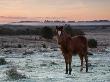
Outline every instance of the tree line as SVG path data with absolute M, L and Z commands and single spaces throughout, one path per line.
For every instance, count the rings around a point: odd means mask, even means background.
M 0 28 L 0 34 L 1 36 L 6 35 L 39 35 L 46 39 L 52 39 L 55 34 L 56 34 L 55 29 L 55 28 L 50 27 L 46 26 L 42 28 L 36 28 L 32 29 L 28 28 L 24 29 L 18 29 L 14 30 L 16 29 L 4 28 Z M 64 26 L 64 30 L 73 37 L 73 36 L 80 35 L 85 35 L 85 33 L 81 30 L 77 29 L 73 29 L 72 27 L 68 25 L 69 26 Z M 88 42 L 89 47 L 94 48 L 98 47 L 97 46 L 97 41 L 94 39 L 89 39 Z
M 35 29 L 31 28 L 19 29 L 14 30 L 16 29 L 6 28 L 0 28 L 0 35 L 40 35 L 45 38 L 48 39 L 52 39 L 55 34 L 55 28 L 49 27 L 50 26 L 46 26 L 42 28 L 33 28 Z M 84 33 L 84 32 L 80 30 L 76 29 L 72 29 L 72 27 L 70 26 L 65 26 L 64 30 L 72 36 L 85 34 Z

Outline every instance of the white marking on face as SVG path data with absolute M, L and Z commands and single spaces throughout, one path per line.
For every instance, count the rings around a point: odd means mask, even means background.
M 61 35 L 61 31 L 58 31 L 58 35 L 60 36 Z

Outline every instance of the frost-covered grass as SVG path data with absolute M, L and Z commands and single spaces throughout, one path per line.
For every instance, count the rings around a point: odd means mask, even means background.
M 0 65 L 0 82 L 110 82 L 110 50 L 109 48 L 105 50 L 109 51 L 107 52 L 109 53 L 104 52 L 100 53 L 92 53 L 94 54 L 93 56 L 89 56 L 89 71 L 87 74 L 85 71 L 85 67 L 83 71 L 84 72 L 80 72 L 80 61 L 78 56 L 73 56 L 72 67 L 72 75 L 66 75 L 65 72 L 65 65 L 63 57 L 61 54 L 61 51 L 57 51 L 43 52 L 39 52 L 37 51 L 30 55 L 26 55 L 25 57 L 18 57 L 23 54 L 15 53 L 13 54 L 15 55 L 9 54 L 11 56 L 6 56 L 4 55 L 5 58 L 8 63 L 9 64 L 4 65 Z M 10 69 L 13 65 L 14 66 L 16 67 L 18 72 L 21 74 L 25 75 L 28 78 L 24 79 L 18 80 L 11 79 L 7 79 L 6 71 Z
M 72 75 L 66 75 L 65 72 L 65 64 L 63 56 L 62 57 L 61 52 L 59 49 L 53 49 L 59 46 L 56 45 L 56 43 L 47 42 L 39 40 L 38 41 L 34 40 L 33 41 L 34 37 L 30 36 L 2 36 L 0 40 L 6 42 L 1 45 L 0 46 L 8 44 L 13 46 L 9 48 L 0 49 L 0 57 L 5 58 L 5 59 L 7 63 L 4 65 L 0 65 L 0 82 L 110 82 L 110 47 L 108 47 L 110 44 L 110 33 L 105 33 L 105 34 L 94 32 L 96 33 L 89 32 L 91 33 L 85 33 L 87 34 L 86 37 L 89 38 L 93 38 L 97 40 L 98 41 L 98 45 L 101 46 L 96 49 L 89 50 L 94 54 L 91 56 L 89 56 L 89 71 L 87 74 L 85 71 L 85 67 L 83 71 L 84 72 L 80 72 L 80 61 L 78 56 L 73 56 L 72 67 Z M 7 70 L 11 69 L 12 67 L 16 67 L 18 74 L 27 76 L 26 77 L 26 79 L 21 79 L 17 80 L 13 79 L 8 79 L 8 75 L 6 74 Z M 54 50 L 50 49 L 41 48 L 43 43 L 47 43 L 46 44 L 48 48 L 54 48 L 52 49 Z M 13 48 L 14 44 L 16 46 L 17 44 L 21 44 L 22 46 L 22 48 Z M 30 39 L 31 37 L 31 41 Z

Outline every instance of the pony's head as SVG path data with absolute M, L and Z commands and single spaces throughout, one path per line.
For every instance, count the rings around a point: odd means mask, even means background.
M 56 32 L 58 44 L 61 44 L 64 40 L 63 27 L 64 26 L 56 26 Z

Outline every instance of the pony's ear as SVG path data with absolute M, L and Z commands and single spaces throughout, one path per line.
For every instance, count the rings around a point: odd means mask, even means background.
M 59 27 L 62 29 L 63 29 L 63 26 Z
M 56 29 L 58 29 L 58 26 L 56 26 Z

